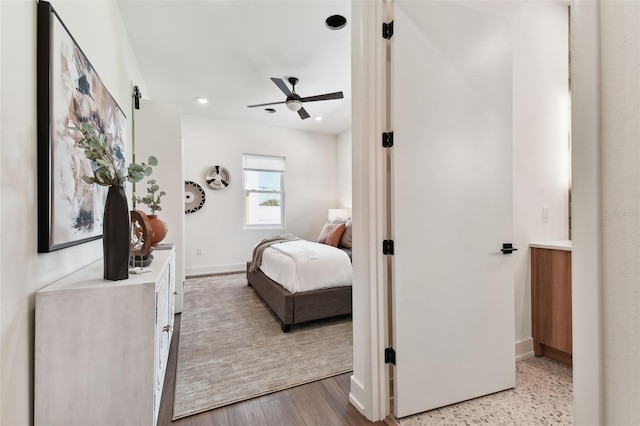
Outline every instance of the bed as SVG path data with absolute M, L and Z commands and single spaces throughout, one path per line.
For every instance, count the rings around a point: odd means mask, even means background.
M 275 243 L 264 250 L 263 258 L 259 266 L 254 265 L 255 255 L 251 262 L 247 262 L 247 282 L 258 294 L 270 308 L 279 320 L 283 332 L 289 332 L 294 324 L 351 314 L 352 310 L 351 263 L 351 248 L 341 244 L 346 222 L 342 222 L 342 232 L 339 228 L 335 233 L 339 235 L 336 241 L 335 234 L 328 242 L 333 244 L 326 244 L 323 234 L 327 225 L 326 223 L 317 242 L 300 241 Z M 314 273 L 315 269 L 299 276 L 304 283 L 288 280 L 288 275 L 293 275 L 281 266 L 274 267 L 272 263 L 276 258 L 284 258 L 281 252 L 284 247 L 293 247 L 287 251 L 312 250 L 316 247 L 322 253 L 329 252 L 333 258 L 321 269 L 327 273 Z M 344 263 L 348 264 L 349 274 L 347 279 Z M 303 271 L 303 265 L 297 264 L 297 268 Z M 349 231 L 348 241 L 350 246 L 351 237 Z

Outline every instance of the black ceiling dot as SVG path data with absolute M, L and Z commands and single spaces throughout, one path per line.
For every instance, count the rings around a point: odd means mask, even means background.
M 347 21 L 345 17 L 341 15 L 332 15 L 325 20 L 326 26 L 331 30 L 337 30 L 341 29 L 345 27 Z

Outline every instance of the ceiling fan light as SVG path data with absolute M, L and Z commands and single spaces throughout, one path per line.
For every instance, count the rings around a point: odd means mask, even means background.
M 297 100 L 293 99 L 295 100 L 290 100 L 286 101 L 286 105 L 288 109 L 295 112 L 299 111 L 302 107 L 302 102 L 299 100 Z

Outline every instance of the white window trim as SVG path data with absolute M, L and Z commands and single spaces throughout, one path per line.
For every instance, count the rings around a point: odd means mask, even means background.
M 267 157 L 275 157 L 282 158 L 285 162 L 285 168 L 282 170 L 267 169 L 251 168 L 245 168 L 243 163 L 242 173 L 243 179 L 243 183 L 242 187 L 243 193 L 243 217 L 242 215 L 243 230 L 257 230 L 280 229 L 285 229 L 286 225 L 286 157 L 252 154 L 243 154 L 243 160 L 244 156 Z M 247 204 L 247 194 L 249 193 L 280 194 L 280 198 L 281 202 L 280 207 L 280 224 L 246 224 Z M 250 190 L 246 188 L 246 171 L 280 173 L 280 186 L 281 190 Z

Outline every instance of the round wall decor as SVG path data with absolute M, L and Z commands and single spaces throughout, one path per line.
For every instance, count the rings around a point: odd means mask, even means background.
M 202 187 L 198 184 L 192 181 L 185 181 L 185 213 L 192 213 L 198 211 L 204 205 L 205 201 L 205 193 Z
M 230 182 L 230 173 L 225 167 L 216 165 L 210 168 L 207 172 L 205 178 L 208 185 L 213 189 L 222 189 L 228 186 Z

